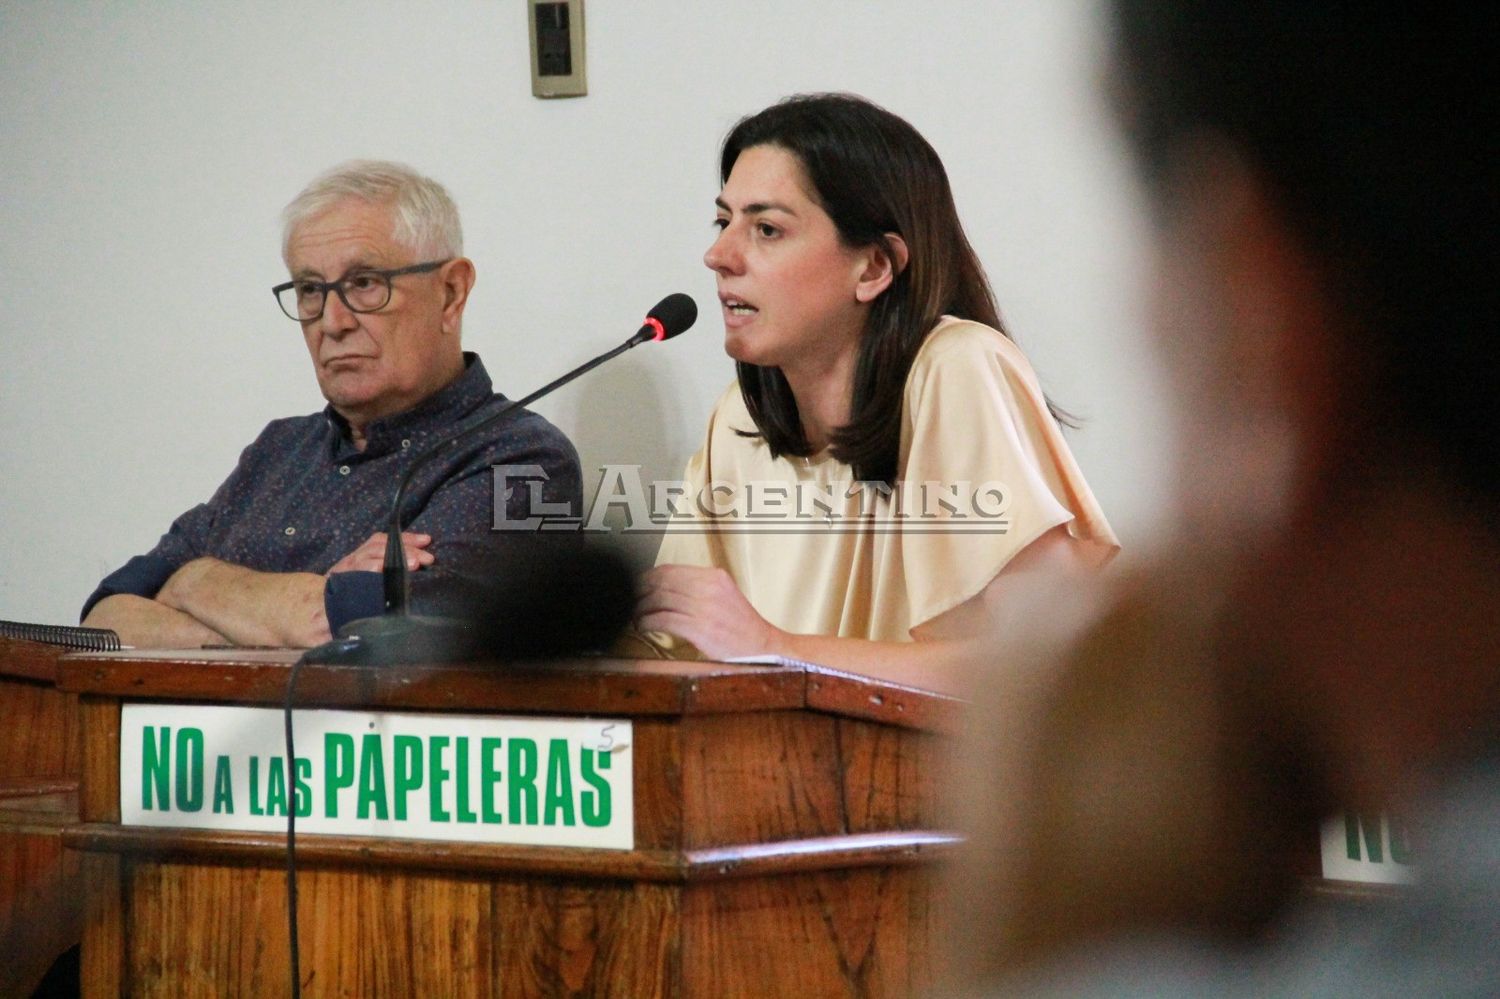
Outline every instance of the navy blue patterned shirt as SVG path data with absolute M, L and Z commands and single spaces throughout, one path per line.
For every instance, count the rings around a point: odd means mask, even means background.
M 367 425 L 365 450 L 354 447 L 347 422 L 329 406 L 321 413 L 273 421 L 242 454 L 236 468 L 209 501 L 182 514 L 148 554 L 137 556 L 105 578 L 85 604 L 82 617 L 103 597 L 124 593 L 153 598 L 176 570 L 195 558 L 207 556 L 257 571 L 324 573 L 387 524 L 396 485 L 413 458 L 459 426 L 475 424 L 505 405 L 476 354 L 465 353 L 466 371 L 442 390 L 409 411 Z M 433 564 L 410 574 L 411 608 L 418 613 L 437 612 L 476 572 L 492 570 L 507 538 L 495 532 L 494 465 L 538 466 L 543 504 L 562 504 L 576 517 L 582 506 L 581 471 L 576 451 L 565 435 L 542 417 L 523 409 L 474 441 L 448 451 L 422 468 L 408 487 L 403 505 L 406 530 L 432 535 Z M 330 575 L 325 585 L 325 607 L 331 631 L 351 620 L 380 614 L 384 606 L 380 573 L 351 570 Z M 522 484 L 507 490 L 505 516 L 511 520 L 527 520 L 534 490 Z

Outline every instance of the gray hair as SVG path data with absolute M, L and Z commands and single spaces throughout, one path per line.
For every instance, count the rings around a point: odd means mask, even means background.
M 374 204 L 389 205 L 393 218 L 392 237 L 425 259 L 462 256 L 462 231 L 457 207 L 444 186 L 400 163 L 374 160 L 352 160 L 336 166 L 315 178 L 283 210 L 283 259 L 288 259 L 291 239 L 300 225 L 345 200 L 352 198 Z

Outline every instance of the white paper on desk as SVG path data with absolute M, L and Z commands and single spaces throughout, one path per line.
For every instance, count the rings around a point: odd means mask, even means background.
M 825 668 L 807 661 L 771 654 L 762 654 L 758 655 L 725 658 L 724 662 L 735 664 L 755 664 L 774 665 L 786 667 L 802 667 Z

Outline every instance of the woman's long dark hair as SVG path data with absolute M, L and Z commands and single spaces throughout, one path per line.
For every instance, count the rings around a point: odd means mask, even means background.
M 832 456 L 853 467 L 856 479 L 894 484 L 897 471 L 903 395 L 907 376 L 921 344 L 943 314 L 977 321 L 1005 333 L 988 281 L 959 221 L 945 169 L 931 145 L 903 119 L 859 97 L 840 93 L 792 96 L 737 123 L 726 138 L 721 155 L 721 181 L 726 182 L 741 152 L 754 146 L 772 146 L 789 152 L 798 159 L 819 203 L 848 247 L 884 246 L 894 265 L 898 258 L 889 252 L 886 233 L 898 234 L 908 246 L 908 263 L 873 303 L 860 342 L 855 371 L 849 423 L 832 435 Z M 739 383 L 747 409 L 774 456 L 812 454 L 790 386 L 781 369 L 738 362 Z

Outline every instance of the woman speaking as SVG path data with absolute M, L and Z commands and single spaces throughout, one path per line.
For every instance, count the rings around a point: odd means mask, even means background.
M 959 222 L 944 168 L 932 147 L 904 119 L 847 94 L 792 97 L 738 122 L 723 144 L 715 239 L 703 259 L 716 276 L 727 350 L 739 374 L 710 417 L 707 439 L 686 468 L 688 493 L 680 503 L 637 607 L 637 626 L 687 641 L 713 659 L 773 654 L 887 676 L 910 677 L 952 654 L 951 642 L 982 633 L 994 607 L 1024 575 L 1080 562 L 1101 563 L 1119 546 L 1084 480 L 1027 360 L 1002 331 L 993 295 Z

